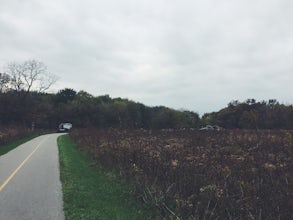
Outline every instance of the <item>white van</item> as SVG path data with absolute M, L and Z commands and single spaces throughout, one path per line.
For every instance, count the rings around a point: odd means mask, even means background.
M 72 124 L 70 123 L 61 123 L 60 125 L 59 123 L 58 132 L 67 132 L 72 128 Z

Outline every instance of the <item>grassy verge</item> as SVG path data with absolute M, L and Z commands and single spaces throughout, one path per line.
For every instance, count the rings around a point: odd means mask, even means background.
M 33 135 L 26 137 L 22 138 L 10 143 L 0 146 L 0 156 L 5 154 L 22 144 L 38 136 L 39 135 Z
M 115 177 L 115 173 L 107 173 L 98 167 L 90 157 L 78 150 L 67 134 L 58 138 L 61 177 L 63 192 L 64 210 L 66 219 L 91 219 L 112 220 L 119 219 L 123 220 L 138 219 L 149 219 L 148 210 L 139 203 L 135 201 L 131 188 L 126 185 L 123 180 Z

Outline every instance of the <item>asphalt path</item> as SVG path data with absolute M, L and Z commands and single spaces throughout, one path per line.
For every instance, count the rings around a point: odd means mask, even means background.
M 4 155 L 0 156 L 0 220 L 64 220 L 62 196 L 62 191 L 60 179 L 59 161 L 57 143 L 57 137 L 61 134 L 50 134 L 38 137 L 18 147 Z

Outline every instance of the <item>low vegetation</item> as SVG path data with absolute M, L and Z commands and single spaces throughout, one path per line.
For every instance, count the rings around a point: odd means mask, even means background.
M 99 165 L 86 154 L 77 149 L 67 134 L 58 138 L 62 187 L 63 191 L 64 208 L 66 219 L 70 220 L 74 219 L 78 220 L 83 219 L 111 219 L 115 220 L 144 219 L 151 219 L 152 216 L 149 214 L 148 209 L 138 202 L 134 196 L 133 187 L 127 186 L 123 180 L 119 179 L 114 171 L 105 171 L 100 168 Z
M 284 130 L 229 130 L 217 131 L 179 130 L 162 130 L 158 131 L 142 130 L 136 130 L 132 131 L 111 129 L 80 129 L 73 131 L 70 135 L 80 148 L 84 149 L 92 155 L 105 167 L 118 167 L 121 175 L 136 183 L 139 198 L 146 203 L 157 207 L 160 212 L 160 219 L 289 219 L 293 219 L 292 209 L 293 205 L 292 193 L 293 173 L 293 132 Z M 73 163 L 79 164 L 78 160 Z
M 20 127 L 7 127 L 5 128 L 0 128 L 0 155 L 2 155 L 6 153 L 15 148 L 21 144 L 37 136 L 37 135 L 32 133 L 29 129 L 25 129 Z

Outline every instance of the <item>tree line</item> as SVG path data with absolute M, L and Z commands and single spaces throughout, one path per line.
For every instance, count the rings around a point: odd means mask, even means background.
M 76 127 L 98 127 L 100 128 L 109 127 L 135 129 L 139 128 L 152 129 L 177 128 L 199 128 L 206 125 L 218 125 L 227 129 L 293 129 L 293 109 L 292 105 L 288 105 L 280 104 L 277 100 L 273 99 L 266 101 L 257 101 L 254 99 L 248 99 L 243 102 L 237 100 L 229 103 L 228 106 L 217 112 L 207 113 L 200 118 L 197 113 L 190 111 L 180 111 L 162 106 L 151 107 L 127 99 L 117 98 L 112 98 L 108 95 L 98 96 L 94 96 L 84 91 L 76 91 L 71 88 L 66 88 L 61 90 L 54 94 L 45 92 L 56 82 L 57 77 L 48 71 L 46 66 L 41 62 L 34 60 L 30 60 L 20 63 L 8 63 L 5 73 L 0 73 L 0 126 L 15 125 L 35 126 L 37 128 L 52 129 L 57 127 L 60 122 L 70 122 Z
M 225 128 L 230 129 L 234 128 L 243 129 L 293 129 L 293 105 L 287 105 L 281 104 L 275 99 L 271 99 L 267 101 L 257 101 L 254 99 L 248 99 L 243 102 L 236 100 L 229 103 L 227 107 L 224 108 L 217 112 L 208 113 L 203 115 L 201 119 L 203 124 L 216 124 Z
M 149 129 L 176 128 L 192 128 L 199 127 L 200 119 L 198 114 L 190 111 L 179 111 L 162 106 L 156 107 L 149 107 L 142 104 L 127 99 L 117 98 L 112 98 L 108 95 L 98 96 L 96 97 L 84 91 L 77 92 L 73 89 L 69 88 L 65 88 L 55 94 L 43 93 L 33 91 L 28 93 L 24 100 L 22 93 L 25 91 L 18 91 L 12 90 L 0 93 L 0 125 L 19 124 L 29 126 L 34 123 L 35 127 L 44 128 L 56 128 L 60 122 L 71 122 L 76 127 L 97 127 L 101 128 L 108 127 L 134 129 L 142 128 Z
M 13 62 L 6 65 L 6 71 L 0 74 L 0 125 L 15 125 L 19 124 L 27 126 L 32 126 L 42 128 L 56 128 L 60 122 L 69 122 L 73 123 L 75 127 L 87 127 L 91 126 L 98 127 L 113 127 L 128 128 L 132 129 L 137 128 L 148 128 L 156 129 L 165 128 L 198 127 L 200 122 L 198 114 L 190 111 L 177 111 L 173 109 L 162 106 L 156 107 L 149 107 L 142 104 L 127 99 L 117 98 L 112 98 L 108 95 L 105 95 L 96 97 L 84 91 L 77 92 L 73 89 L 67 88 L 60 90 L 57 94 L 52 94 L 45 92 L 56 82 L 57 77 L 48 71 L 45 64 L 36 60 L 28 60 L 23 62 Z
M 233 101 L 226 107 L 217 112 L 207 113 L 200 118 L 197 113 L 190 111 L 179 111 L 163 106 L 151 107 L 127 99 L 117 98 L 112 98 L 108 95 L 98 96 L 94 96 L 84 91 L 76 91 L 70 88 L 65 88 L 54 94 L 32 91 L 31 92 L 11 90 L 0 93 L 0 125 L 15 125 L 19 124 L 29 126 L 34 123 L 36 127 L 43 128 L 56 128 L 60 122 L 71 122 L 76 127 L 97 127 L 102 128 L 107 127 L 136 129 L 140 128 L 151 129 L 176 128 L 199 128 L 206 125 L 216 125 L 228 129 L 293 129 L 293 109 L 292 105 L 284 105 L 275 100 L 263 101 L 258 102 L 253 99 L 249 99 L 243 102 Z

